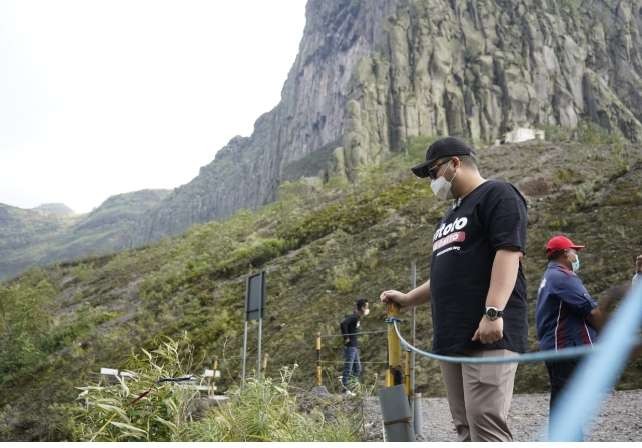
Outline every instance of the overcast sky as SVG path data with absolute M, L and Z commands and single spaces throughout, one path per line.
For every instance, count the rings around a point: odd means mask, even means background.
M 173 188 L 188 182 L 198 174 L 199 168 L 213 160 L 216 151 L 236 135 L 249 136 L 257 116 L 276 106 L 289 69 L 294 62 L 304 26 L 305 0 L 174 0 L 94 0 L 1 0 L 0 5 L 0 202 L 28 209 L 47 202 L 63 202 L 78 212 L 88 212 L 111 195 L 149 188 Z

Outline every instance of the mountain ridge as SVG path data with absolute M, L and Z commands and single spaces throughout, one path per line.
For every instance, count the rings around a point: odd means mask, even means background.
M 324 1 L 310 0 L 306 7 L 306 23 L 298 54 L 282 90 L 281 103 L 257 119 L 251 137 L 235 137 L 218 152 L 214 161 L 200 170 L 200 174 L 144 217 L 136 228 L 135 241 L 141 245 L 167 235 L 178 235 L 194 224 L 228 216 L 240 208 L 254 209 L 274 200 L 279 183 L 302 176 L 314 176 L 326 181 L 335 175 L 354 181 L 363 166 L 380 163 L 395 152 L 404 151 L 408 139 L 420 135 L 459 135 L 483 144 L 502 137 L 504 133 L 520 126 L 577 128 L 583 121 L 596 123 L 609 132 L 622 135 L 633 142 L 642 140 L 642 17 L 634 12 L 642 8 L 642 2 L 596 1 L 585 2 L 533 0 L 490 2 L 388 0 L 371 4 L 347 0 Z M 316 160 L 313 170 L 301 162 L 312 157 Z
M 356 184 L 333 180 L 325 185 L 299 181 L 282 184 L 278 200 L 254 212 L 241 210 L 226 220 L 193 226 L 188 232 L 134 250 L 31 270 L 10 281 L 0 283 L 0 299 L 5 307 L 0 319 L 0 438 L 7 440 L 43 439 L 69 440 L 64 428 L 80 386 L 94 381 L 101 367 L 128 369 L 125 361 L 133 351 L 152 350 L 166 338 L 188 337 L 195 350 L 193 373 L 210 367 L 216 358 L 223 375 L 219 391 L 238 383 L 241 367 L 238 355 L 243 343 L 244 293 L 248 273 L 267 272 L 267 298 L 263 329 L 263 352 L 270 354 L 266 376 L 279 379 L 279 368 L 297 363 L 296 386 L 307 390 L 314 385 L 316 359 L 314 348 L 315 334 L 336 335 L 339 319 L 352 309 L 356 297 L 371 298 L 371 314 L 363 323 L 363 331 L 383 330 L 385 311 L 377 299 L 382 290 L 410 288 L 410 264 L 416 262 L 419 282 L 426 280 L 430 269 L 430 243 L 434 228 L 449 204 L 435 199 L 427 182 L 415 178 L 408 168 L 422 159 L 428 137 L 410 143 L 407 155 L 401 154 L 365 171 Z M 642 147 L 621 142 L 599 142 L 589 133 L 582 142 L 513 144 L 478 148 L 481 173 L 487 179 L 504 179 L 514 184 L 525 196 L 529 205 L 528 241 L 523 265 L 529 297 L 529 350 L 537 350 L 533 314 L 537 288 L 546 264 L 545 243 L 551 235 L 563 233 L 584 246 L 581 276 L 590 294 L 597 298 L 612 285 L 631 282 L 633 259 L 642 243 L 638 229 L 642 214 Z M 544 365 L 520 365 L 516 379 L 516 393 L 546 391 L 548 378 Z M 340 374 L 341 339 L 323 340 L 324 382 L 332 391 Z M 437 363 L 419 362 L 416 382 L 425 396 L 439 396 L 445 393 Z M 363 361 L 386 361 L 385 337 L 364 334 L 361 344 Z M 642 357 L 631 360 L 617 387 L 623 389 L 642 388 Z M 418 347 L 429 347 L 432 334 L 430 307 L 418 308 Z M 385 365 L 365 364 L 364 383 L 379 386 Z M 249 348 L 256 347 L 255 323 L 250 324 Z
M 71 260 L 92 255 L 101 255 L 132 247 L 130 232 L 140 216 L 150 210 L 170 193 L 166 190 L 142 190 L 111 196 L 91 212 L 83 215 L 70 214 L 58 205 L 51 207 L 27 209 L 0 204 L 0 280 L 7 279 L 22 272 L 30 267 Z

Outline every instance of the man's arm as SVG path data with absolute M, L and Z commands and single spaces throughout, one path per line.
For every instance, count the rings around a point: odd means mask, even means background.
M 503 310 L 507 303 L 515 286 L 519 269 L 519 265 L 520 261 L 523 256 L 522 252 L 500 249 L 496 253 L 492 268 L 489 289 L 487 294 L 486 303 L 486 307 L 494 307 Z
M 598 306 L 592 309 L 585 319 L 592 327 L 599 331 L 603 328 L 610 314 L 608 310 L 615 301 L 623 297 L 627 292 L 630 285 L 624 284 L 620 285 L 614 286 L 605 291 L 599 301 Z
M 345 344 L 349 343 L 350 339 L 348 335 L 347 337 L 346 335 L 348 332 L 347 328 L 346 327 L 347 325 L 345 317 L 344 320 L 342 320 L 340 324 L 341 332 L 344 338 L 344 342 Z
M 604 308 L 599 306 L 595 308 L 586 316 L 585 320 L 594 328 L 599 331 L 603 328 L 607 320 L 607 315 Z
M 492 268 L 489 289 L 487 294 L 486 303 L 486 307 L 494 307 L 501 310 L 505 308 L 508 301 L 515 286 L 519 269 L 519 263 L 524 254 L 520 251 L 513 251 L 504 249 L 500 249 L 496 253 Z M 481 320 L 479 326 L 472 339 L 473 341 L 478 340 L 484 343 L 492 343 L 503 339 L 503 319 L 501 318 L 491 321 L 484 316 Z
M 386 303 L 395 302 L 402 308 L 416 306 L 428 302 L 431 296 L 430 285 L 430 279 L 424 283 L 416 288 L 406 293 L 394 290 L 388 290 L 381 293 L 380 298 L 381 302 Z

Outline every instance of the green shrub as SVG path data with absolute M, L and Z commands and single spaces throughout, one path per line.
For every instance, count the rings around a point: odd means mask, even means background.
M 550 142 L 558 143 L 563 142 L 568 142 L 573 140 L 573 130 L 569 128 L 556 125 L 544 125 L 543 129 L 545 132 L 545 139 Z
M 52 324 L 51 309 L 56 290 L 44 276 L 36 272 L 26 276 L 24 282 L 5 287 L 0 284 L 0 384 L 7 381 L 12 377 L 20 376 L 24 372 L 29 371 L 44 362 L 45 354 L 45 347 L 49 330 Z
M 214 408 L 197 420 L 196 392 L 169 382 L 159 383 L 159 378 L 186 376 L 193 369 L 192 348 L 187 338 L 177 341 L 169 339 L 153 352 L 143 351 L 144 357 L 134 356 L 130 362 L 131 371 L 135 376 L 112 385 L 95 384 L 78 388 L 81 392 L 75 405 L 58 408 L 60 422 L 66 421 L 64 415 L 72 416 L 67 423 L 76 440 L 83 441 L 210 441 L 221 442 L 244 441 L 356 441 L 359 427 L 354 417 L 337 412 L 328 420 L 321 411 L 313 409 L 308 413 L 299 411 L 297 400 L 288 389 L 295 369 L 282 368 L 280 381 L 248 379 L 244 388 L 232 390 L 230 403 Z
M 576 132 L 578 141 L 584 144 L 590 145 L 607 144 L 614 144 L 622 142 L 623 138 L 619 132 L 606 129 L 593 122 L 587 121 L 579 122 Z
M 296 397 L 290 393 L 289 384 L 295 369 L 281 368 L 281 380 L 276 382 L 269 378 L 263 380 L 249 379 L 243 389 L 237 389 L 231 393 L 231 402 L 212 411 L 202 420 L 188 426 L 180 438 L 184 441 L 226 442 L 249 442 L 272 441 L 281 442 L 310 441 L 341 442 L 358 441 L 359 424 L 356 418 L 337 409 L 328 417 L 316 407 L 308 413 L 300 412 Z
M 177 377 L 189 374 L 192 367 L 191 347 L 187 338 L 178 341 L 168 340 L 151 352 L 143 350 L 144 356 L 134 355 L 130 360 L 128 367 L 136 375 L 131 379 L 125 380 L 120 378 L 117 384 L 111 385 L 95 384 L 77 388 L 82 391 L 78 397 L 78 404 L 72 407 L 74 438 L 80 441 L 170 441 L 176 439 L 181 429 L 190 419 L 189 408 L 198 392 L 181 387 L 171 382 L 158 383 L 162 377 Z

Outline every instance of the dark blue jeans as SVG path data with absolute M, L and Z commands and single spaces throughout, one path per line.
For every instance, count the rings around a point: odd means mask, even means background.
M 342 379 L 342 384 L 347 390 L 350 383 L 358 382 L 361 372 L 361 363 L 359 355 L 359 349 L 356 347 L 351 347 L 349 346 L 344 348 L 344 367 Z
M 549 422 L 551 412 L 557 403 L 562 392 L 565 388 L 575 372 L 578 365 L 578 360 L 569 360 L 567 361 L 545 362 L 549 375 L 551 389 L 549 413 Z M 584 438 L 584 434 L 582 432 L 582 438 Z

